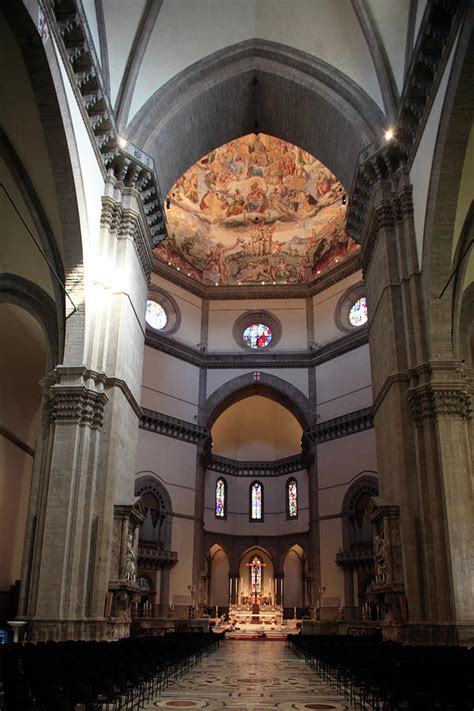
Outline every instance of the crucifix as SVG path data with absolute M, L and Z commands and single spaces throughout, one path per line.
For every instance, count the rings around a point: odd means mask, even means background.
M 258 571 L 260 567 L 264 567 L 266 564 L 262 562 L 259 558 L 255 557 L 252 561 L 246 564 L 250 569 L 251 589 L 254 585 L 255 604 L 257 604 L 257 587 Z

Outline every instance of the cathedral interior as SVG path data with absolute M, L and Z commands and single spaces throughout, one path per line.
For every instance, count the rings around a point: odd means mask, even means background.
M 1 3 L 0 254 L 0 629 L 28 642 L 110 640 L 182 630 L 230 629 L 252 637 L 252 632 L 357 635 L 376 629 L 383 640 L 410 645 L 474 645 L 472 409 L 474 342 L 474 82 L 473 3 L 458 0 L 7 0 Z

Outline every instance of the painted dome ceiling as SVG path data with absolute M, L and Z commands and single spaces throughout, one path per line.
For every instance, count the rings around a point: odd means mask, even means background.
M 341 183 L 322 163 L 305 151 L 280 139 L 263 134 L 250 134 L 230 142 L 206 155 L 185 172 L 169 192 L 167 198 L 168 238 L 155 249 L 157 257 L 205 285 L 238 285 L 261 283 L 293 284 L 311 282 L 355 253 L 360 248 L 345 233 L 346 214 L 345 191 Z

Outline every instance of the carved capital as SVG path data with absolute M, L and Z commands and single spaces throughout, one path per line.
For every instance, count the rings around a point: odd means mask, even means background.
M 93 429 L 102 429 L 104 410 L 109 397 L 103 392 L 96 392 L 83 387 L 64 387 L 60 386 L 53 386 L 49 392 L 47 398 L 47 415 L 50 422 L 68 422 L 75 423 L 81 426 L 88 426 Z
M 471 419 L 471 396 L 467 387 L 462 385 L 457 386 L 425 384 L 409 389 L 405 396 L 410 409 L 411 415 L 416 426 L 421 426 L 425 420 L 432 420 L 444 416 L 455 417 L 467 420 Z

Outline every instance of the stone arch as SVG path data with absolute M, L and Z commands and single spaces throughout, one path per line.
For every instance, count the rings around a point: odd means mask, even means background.
M 82 236 L 87 217 L 78 150 L 60 65 L 51 38 L 44 43 L 32 18 L 23 3 L 3 3 L 2 10 L 20 50 L 33 95 L 43 134 L 54 183 L 55 195 L 64 247 L 61 260 L 59 253 L 52 255 L 56 271 L 77 308 L 64 308 L 64 295 L 59 303 L 63 313 L 68 310 L 67 331 L 75 334 L 70 345 L 65 337 L 65 352 L 60 354 L 62 361 L 67 361 L 70 347 L 72 357 L 77 357 L 77 341 L 84 341 L 86 305 L 85 301 L 84 268 Z M 25 170 L 23 170 L 23 179 L 29 180 Z M 17 164 L 17 174 L 23 167 Z M 56 290 L 58 285 L 53 281 Z
M 383 113 L 365 91 L 344 74 L 316 57 L 281 44 L 261 39 L 251 39 L 224 48 L 195 63 L 175 76 L 151 96 L 134 117 L 128 127 L 128 137 L 155 157 L 161 188 L 165 194 L 188 167 L 211 150 L 235 138 L 257 131 L 268 133 L 297 145 L 314 155 L 332 170 L 349 190 L 361 148 L 380 140 L 386 121 Z M 313 117 L 321 117 L 319 131 L 314 130 Z
M 48 360 L 48 370 L 52 369 L 58 362 L 60 353 L 57 313 L 57 308 L 55 302 L 42 288 L 30 281 L 16 274 L 2 273 L 0 277 L 0 303 L 11 303 L 23 308 L 36 318 L 43 330 L 49 347 Z
M 349 551 L 351 543 L 350 517 L 358 498 L 365 494 L 369 495 L 370 497 L 378 495 L 378 481 L 375 476 L 363 473 L 354 480 L 346 491 L 341 507 L 343 531 L 343 551 Z
M 254 378 L 254 373 L 247 373 L 232 379 L 215 390 L 207 399 L 200 411 L 199 421 L 201 425 L 210 429 L 220 414 L 234 403 L 254 395 L 259 395 L 276 401 L 292 413 L 304 429 L 310 425 L 313 419 L 310 401 L 298 388 L 278 377 L 268 373 L 260 372 L 258 382 Z
M 153 495 L 158 503 L 159 507 L 159 515 L 164 517 L 160 527 L 159 536 L 160 542 L 165 550 L 169 551 L 171 547 L 172 519 L 173 512 L 171 499 L 168 492 L 162 483 L 154 473 L 150 472 L 140 472 L 135 482 L 135 496 L 143 497 L 148 493 Z
M 423 244 L 422 275 L 426 307 L 428 349 L 439 358 L 452 356 L 453 352 L 453 304 L 455 288 L 453 279 L 443 295 L 439 298 L 457 264 L 456 260 L 457 252 L 453 261 L 453 241 L 459 191 L 472 122 L 467 117 L 474 117 L 474 94 L 470 89 L 474 75 L 474 41 L 469 23 L 465 23 L 458 42 L 453 62 L 439 127 L 435 152 L 433 158 L 429 187 Z

